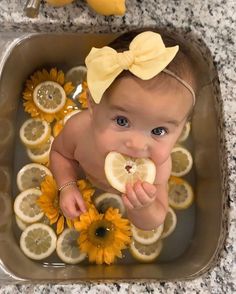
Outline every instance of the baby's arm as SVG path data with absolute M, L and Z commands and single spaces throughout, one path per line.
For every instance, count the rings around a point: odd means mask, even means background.
M 123 201 L 126 208 L 128 217 L 132 223 L 140 229 L 149 230 L 156 228 L 164 222 L 168 207 L 168 196 L 167 185 L 171 170 L 171 159 L 169 158 L 163 165 L 157 168 L 157 173 L 156 184 L 152 185 L 148 183 L 139 181 L 136 182 L 133 187 L 129 184 L 127 185 L 126 192 L 123 196 Z
M 60 195 L 60 206 L 62 210 L 64 215 L 69 218 L 73 219 L 79 216 L 82 212 L 86 211 L 86 208 L 84 202 L 76 184 L 79 164 L 73 157 L 76 144 L 75 138 L 78 138 L 73 133 L 74 127 L 72 119 L 68 121 L 60 134 L 55 138 L 51 148 L 50 157 L 50 168 L 56 181 L 58 187 L 61 187 L 68 183 L 71 183 L 71 185 L 66 186 L 61 190 Z

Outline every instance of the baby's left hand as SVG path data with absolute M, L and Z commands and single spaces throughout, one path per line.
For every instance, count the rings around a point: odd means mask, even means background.
M 126 192 L 123 196 L 123 200 L 125 207 L 129 210 L 138 209 L 146 207 L 153 203 L 155 201 L 157 194 L 157 189 L 155 185 L 150 184 L 146 182 L 137 181 L 133 186 L 131 184 L 127 184 L 126 187 Z

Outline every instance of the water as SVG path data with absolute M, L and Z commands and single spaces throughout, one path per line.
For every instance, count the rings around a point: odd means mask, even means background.
M 182 255 L 188 247 L 192 239 L 194 233 L 195 215 L 195 203 L 192 206 L 185 210 L 179 211 L 175 211 L 177 216 L 177 225 L 175 231 L 169 236 L 163 240 L 164 244 L 161 254 L 156 262 L 165 262 L 173 260 Z M 24 112 L 23 105 L 23 98 L 19 104 L 16 121 L 16 134 L 14 154 L 13 181 L 12 190 L 15 198 L 19 193 L 16 183 L 16 176 L 19 170 L 26 164 L 31 162 L 27 156 L 25 148 L 21 142 L 19 138 L 19 130 L 24 121 L 29 118 L 28 114 Z M 48 258 L 40 262 L 45 266 L 49 266 L 58 267 L 66 265 L 57 257 L 56 252 Z M 123 259 L 117 259 L 117 263 L 125 264 L 138 263 L 130 254 L 128 250 L 123 250 Z M 192 186 L 194 189 L 195 182 L 194 165 L 189 174 L 184 177 Z M 193 149 L 193 143 L 190 132 L 189 138 L 184 142 L 180 144 L 184 146 L 191 152 Z M 19 240 L 21 233 L 14 220 L 14 232 L 16 239 L 19 245 Z M 87 264 L 89 261 L 84 261 L 80 264 Z

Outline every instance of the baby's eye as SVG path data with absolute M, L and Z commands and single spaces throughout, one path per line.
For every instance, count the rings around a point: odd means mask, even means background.
M 116 122 L 119 126 L 128 127 L 129 125 L 128 119 L 127 118 L 122 116 L 118 116 L 118 118 L 117 116 L 115 120 Z
M 154 128 L 151 132 L 153 135 L 158 136 L 162 136 L 166 134 L 167 134 L 167 129 L 163 127 L 156 127 L 158 128 Z

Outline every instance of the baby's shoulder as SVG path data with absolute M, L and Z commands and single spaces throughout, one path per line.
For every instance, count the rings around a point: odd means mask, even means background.
M 73 139 L 76 140 L 77 138 L 81 138 L 86 129 L 88 129 L 89 114 L 88 111 L 82 111 L 74 115 L 69 119 L 67 121 L 63 128 L 62 133 L 63 136 L 66 141 L 67 138 L 71 140 Z

